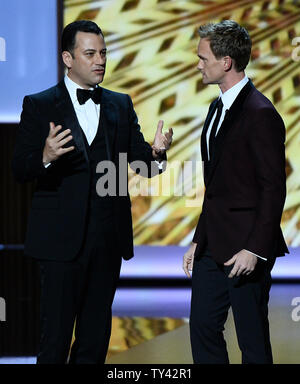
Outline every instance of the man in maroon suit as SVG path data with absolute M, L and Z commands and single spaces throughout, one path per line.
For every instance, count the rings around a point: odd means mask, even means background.
M 192 296 L 190 322 L 191 345 L 195 363 L 229 363 L 223 332 L 229 308 L 232 307 L 236 330 L 243 363 L 273 363 L 269 332 L 268 313 L 268 304 L 271 281 L 271 272 L 276 256 L 282 256 L 288 252 L 280 227 L 280 222 L 286 194 L 285 155 L 285 126 L 280 116 L 270 101 L 257 90 L 244 72 L 250 58 L 251 50 L 251 40 L 247 31 L 234 21 L 226 20 L 219 23 L 202 26 L 199 30 L 200 40 L 198 47 L 199 64 L 198 68 L 202 74 L 204 84 L 219 84 L 220 95 L 210 106 L 201 137 L 201 151 L 204 172 L 205 192 L 202 210 L 191 246 L 184 256 L 183 269 L 189 277 L 192 269 Z

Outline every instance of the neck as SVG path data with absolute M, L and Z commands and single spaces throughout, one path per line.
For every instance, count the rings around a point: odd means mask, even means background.
M 221 92 L 224 93 L 235 85 L 242 80 L 245 76 L 245 72 L 243 71 L 241 72 L 233 72 L 235 73 L 228 72 L 227 75 L 219 85 Z

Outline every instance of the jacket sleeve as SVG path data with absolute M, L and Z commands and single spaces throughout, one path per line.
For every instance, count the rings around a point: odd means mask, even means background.
M 246 249 L 265 258 L 269 258 L 274 256 L 274 252 L 280 229 L 280 223 L 286 195 L 285 153 L 285 126 L 280 116 L 274 108 L 262 108 L 255 116 L 250 132 L 249 143 L 250 149 L 253 155 L 253 159 L 260 191 L 259 202 L 256 212 L 256 219 L 245 246 Z
M 128 95 L 128 122 L 130 129 L 130 145 L 129 156 L 128 158 L 131 169 L 136 172 L 145 177 L 152 177 L 161 173 L 166 169 L 166 154 L 163 155 L 159 160 L 161 164 L 159 167 L 159 162 L 155 160 L 152 154 L 152 149 L 149 143 L 146 142 L 142 133 L 138 120 L 137 116 L 134 110 L 131 98 Z
M 39 114 L 30 96 L 25 96 L 23 103 L 23 108 L 20 123 L 18 128 L 14 153 L 12 163 L 12 167 L 13 173 L 17 181 L 23 183 L 28 181 L 32 181 L 36 178 L 47 173 L 47 171 L 42 162 L 44 143 L 42 138 L 41 129 L 41 123 L 39 120 Z
M 201 236 L 203 236 L 203 234 L 205 230 L 203 224 L 203 214 L 201 213 L 198 221 L 194 235 L 192 241 L 194 243 L 198 243 Z

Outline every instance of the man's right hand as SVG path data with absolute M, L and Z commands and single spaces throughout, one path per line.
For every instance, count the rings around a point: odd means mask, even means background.
M 50 122 L 50 127 L 49 134 L 46 140 L 45 145 L 43 152 L 43 163 L 44 165 L 52 162 L 53 161 L 58 159 L 62 155 L 75 149 L 75 147 L 73 146 L 67 148 L 63 148 L 63 146 L 74 138 L 70 135 L 71 131 L 70 129 L 65 130 L 58 134 L 58 132 L 62 129 L 62 125 L 55 126 L 54 122 Z
M 192 244 L 188 250 L 184 255 L 183 260 L 183 269 L 185 273 L 189 278 L 191 277 L 190 272 L 193 269 L 194 255 L 196 248 L 197 244 L 196 243 L 192 243 Z

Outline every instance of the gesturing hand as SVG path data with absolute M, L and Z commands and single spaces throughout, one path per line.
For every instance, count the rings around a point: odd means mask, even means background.
M 62 128 L 61 124 L 56 126 L 53 122 L 50 122 L 50 127 L 49 134 L 46 140 L 43 152 L 43 163 L 46 164 L 58 159 L 59 157 L 68 152 L 72 151 L 76 147 L 72 146 L 67 148 L 62 147 L 71 140 L 73 136 L 69 135 L 71 131 L 70 129 L 65 130 L 58 134 L 58 133 Z
M 232 258 L 225 263 L 223 264 L 226 266 L 234 265 L 228 277 L 231 278 L 235 276 L 239 276 L 240 274 L 244 274 L 249 275 L 254 269 L 256 265 L 257 261 L 257 257 L 251 253 L 244 249 L 243 249 L 232 257 Z
M 154 140 L 152 147 L 153 151 L 153 156 L 156 158 L 160 156 L 166 152 L 170 147 L 172 142 L 173 131 L 172 128 L 169 128 L 169 131 L 163 135 L 162 130 L 164 122 L 161 119 L 158 123 L 158 124 Z

